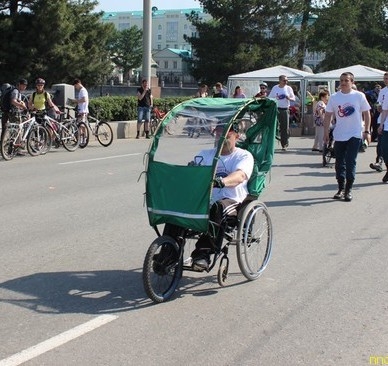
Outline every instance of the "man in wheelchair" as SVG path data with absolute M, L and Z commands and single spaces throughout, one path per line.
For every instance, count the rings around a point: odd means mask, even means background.
M 247 184 L 252 172 L 254 164 L 254 159 L 251 153 L 243 149 L 235 146 L 240 136 L 240 127 L 237 122 L 231 125 L 222 148 L 217 166 L 214 180 L 211 200 L 210 217 L 210 224 L 214 223 L 220 228 L 230 217 L 236 217 L 241 204 L 248 195 L 248 189 Z M 209 257 L 215 250 L 215 245 L 214 238 L 218 235 L 211 235 L 207 233 L 201 235 L 196 244 L 195 250 L 191 253 L 193 269 L 200 270 L 207 270 L 211 262 Z M 196 157 L 200 165 L 212 165 L 214 157 L 216 153 L 216 148 L 201 151 Z M 216 140 L 218 140 L 222 134 L 223 126 L 219 126 L 215 128 Z

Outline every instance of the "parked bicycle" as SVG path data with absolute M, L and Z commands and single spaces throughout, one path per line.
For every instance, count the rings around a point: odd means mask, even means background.
M 107 122 L 99 120 L 97 111 L 97 117 L 95 117 L 88 115 L 85 121 L 77 121 L 77 125 L 80 132 L 80 140 L 79 147 L 84 148 L 88 145 L 91 133 L 98 141 L 102 146 L 107 147 L 113 142 L 113 132 L 111 126 Z M 69 118 L 71 110 L 75 111 L 75 108 L 66 106 L 66 114 Z
M 79 133 L 76 120 L 75 118 L 65 119 L 61 122 L 47 115 L 46 111 L 41 112 L 37 112 L 36 115 L 37 120 L 42 126 L 46 127 L 49 132 L 50 139 L 47 145 L 48 150 L 50 150 L 54 142 L 55 147 L 59 147 L 61 144 L 67 151 L 71 152 L 75 151 L 79 146 Z
M 48 130 L 43 126 L 38 123 L 34 115 L 23 121 L 24 116 L 20 113 L 16 113 L 12 119 L 12 122 L 7 123 L 7 128 L 1 139 L 1 155 L 6 160 L 11 160 L 22 149 L 27 148 L 28 153 L 32 156 L 37 156 L 47 152 L 47 148 L 50 138 Z

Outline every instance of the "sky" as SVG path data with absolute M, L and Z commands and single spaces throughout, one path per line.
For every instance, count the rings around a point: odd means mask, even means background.
M 95 11 L 124 11 L 143 10 L 143 1 L 139 0 L 99 0 L 99 5 L 95 9 Z M 151 7 L 156 6 L 159 10 L 170 9 L 200 8 L 200 4 L 198 0 L 151 0 Z

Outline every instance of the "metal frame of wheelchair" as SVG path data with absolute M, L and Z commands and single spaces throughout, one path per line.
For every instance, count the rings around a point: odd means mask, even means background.
M 231 218 L 223 225 L 219 227 L 218 234 L 215 238 L 215 252 L 210 266 L 207 272 L 211 272 L 220 258 L 217 276 L 219 286 L 225 286 L 229 270 L 229 246 L 236 246 L 237 261 L 242 274 L 250 281 L 256 280 L 264 271 L 270 259 L 272 250 L 272 222 L 266 206 L 259 200 L 251 198 L 244 201 L 237 217 Z M 196 270 L 191 266 L 185 265 L 184 251 L 186 244 L 190 241 L 197 241 L 201 233 L 188 229 L 178 228 L 177 236 L 160 235 L 150 246 L 145 257 L 143 268 L 143 279 L 145 290 L 150 299 L 157 303 L 163 302 L 169 299 L 174 293 L 182 276 L 183 271 L 191 271 L 200 272 L 204 270 Z M 164 252 L 169 255 L 163 255 L 163 263 L 156 263 L 156 259 L 164 246 Z

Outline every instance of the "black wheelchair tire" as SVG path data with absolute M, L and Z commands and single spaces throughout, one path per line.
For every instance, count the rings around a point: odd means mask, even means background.
M 263 272 L 267 266 L 271 256 L 272 248 L 272 238 L 273 234 L 272 223 L 268 210 L 265 204 L 256 200 L 249 203 L 243 210 L 238 228 L 236 249 L 237 253 L 237 258 L 240 269 L 242 273 L 247 279 L 252 281 L 257 279 Z
M 163 235 L 154 240 L 151 244 L 146 254 L 143 265 L 143 283 L 145 291 L 149 298 L 156 303 L 161 303 L 169 300 L 174 293 L 182 276 L 183 266 L 183 262 L 178 243 L 172 237 L 165 235 Z M 155 268 L 156 262 L 154 256 L 159 254 L 161 249 L 164 246 L 169 247 L 176 256 L 177 260 L 173 260 L 173 263 L 165 267 L 158 274 Z

